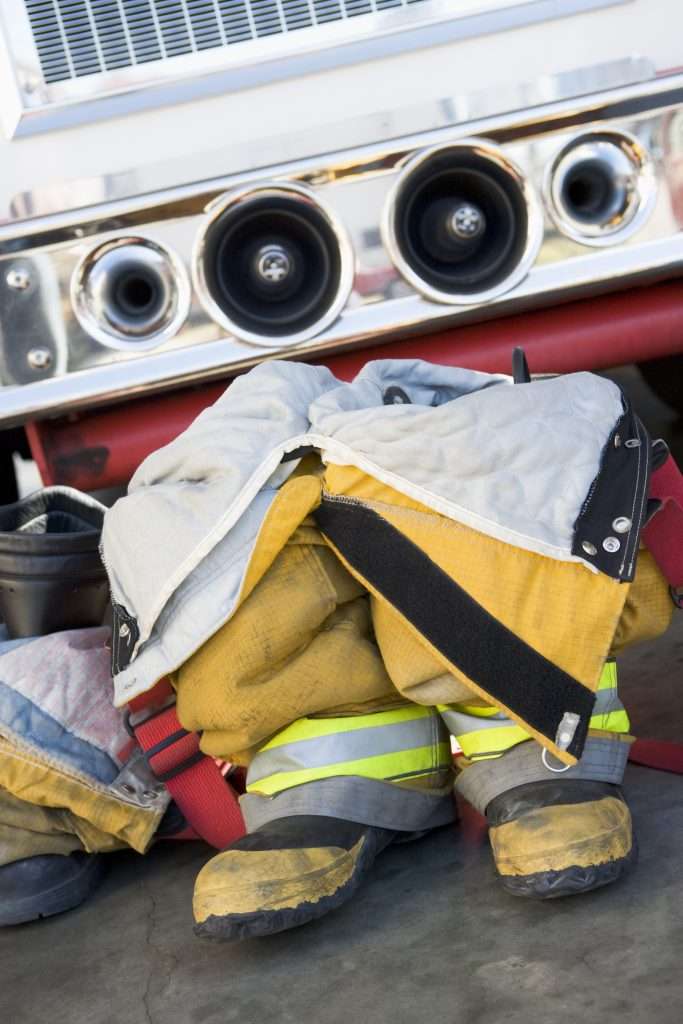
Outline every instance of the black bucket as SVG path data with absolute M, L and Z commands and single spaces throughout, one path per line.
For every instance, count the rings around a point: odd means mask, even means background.
M 94 499 L 72 488 L 57 486 L 43 489 L 13 504 L 0 507 L 0 617 L 4 622 L 10 639 L 42 635 L 63 630 L 101 625 L 107 608 L 109 595 L 108 579 L 99 554 L 99 544 L 106 507 Z

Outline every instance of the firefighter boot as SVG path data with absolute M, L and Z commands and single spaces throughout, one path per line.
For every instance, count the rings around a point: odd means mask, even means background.
M 568 779 L 528 782 L 500 794 L 485 808 L 490 828 L 489 835 L 496 867 L 504 888 L 513 895 L 539 899 L 546 899 L 575 894 L 600 887 L 616 880 L 635 862 L 637 849 L 632 832 L 631 815 L 618 786 L 603 782 Z
M 0 926 L 16 925 L 58 914 L 76 907 L 86 900 L 98 885 L 103 875 L 103 857 L 76 851 L 67 855 L 51 854 L 34 856 L 15 861 L 0 867 Z
M 367 874 L 376 857 L 397 835 L 392 831 L 325 816 L 301 815 L 273 820 L 238 840 L 207 863 L 196 878 L 193 905 L 197 935 L 220 941 L 233 941 L 270 934 L 299 926 L 324 915 L 349 900 Z

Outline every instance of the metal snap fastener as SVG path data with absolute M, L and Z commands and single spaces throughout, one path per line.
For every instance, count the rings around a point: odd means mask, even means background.
M 597 549 L 591 542 L 587 541 L 583 541 L 581 546 L 584 552 L 589 555 L 594 556 L 597 554 Z
M 621 543 L 617 537 L 610 536 L 604 539 L 602 543 L 603 548 L 609 553 L 614 553 L 618 551 L 621 547 Z
M 28 289 L 31 283 L 31 277 L 27 269 L 23 267 L 16 267 L 10 269 L 7 273 L 5 279 L 8 286 L 15 291 L 24 291 Z
M 130 628 L 126 623 L 122 623 L 119 628 L 118 632 L 120 637 L 127 638 L 130 634 Z
M 447 225 L 448 229 L 457 239 L 473 239 L 484 233 L 486 225 L 484 214 L 478 207 L 470 203 L 462 203 L 452 212 Z
M 278 284 L 285 280 L 291 273 L 293 264 L 288 252 L 280 245 L 268 245 L 261 248 L 257 255 L 257 271 L 259 276 L 270 284 Z
M 614 531 L 621 534 L 627 533 L 631 529 L 632 523 L 629 518 L 623 516 L 621 517 L 617 517 L 612 524 Z
M 49 349 L 43 348 L 33 348 L 27 354 L 27 363 L 31 369 L 40 370 L 48 369 L 52 364 L 53 359 L 52 354 Z
M 621 438 L 619 434 L 616 434 L 614 438 L 614 447 L 617 448 L 621 445 Z

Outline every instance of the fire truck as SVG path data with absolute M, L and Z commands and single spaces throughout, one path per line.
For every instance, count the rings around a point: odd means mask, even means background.
M 173 438 L 239 374 L 261 361 L 282 358 L 323 362 L 347 380 L 370 358 L 409 357 L 508 373 L 512 348 L 522 344 L 533 372 L 561 372 L 638 363 L 655 390 L 679 409 L 683 404 L 683 239 L 683 8 L 678 0 L 4 0 L 0 6 L 0 360 L 1 502 L 13 499 L 12 452 L 31 453 L 44 483 L 65 483 L 87 491 L 123 486 L 144 456 Z

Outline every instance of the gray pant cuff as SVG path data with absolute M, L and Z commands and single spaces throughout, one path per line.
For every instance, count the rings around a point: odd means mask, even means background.
M 500 757 L 481 761 L 466 768 L 457 776 L 455 787 L 457 793 L 483 814 L 491 801 L 500 794 L 523 784 L 540 781 L 565 779 L 601 781 L 618 785 L 622 782 L 631 744 L 624 740 L 588 736 L 583 754 L 578 763 L 560 774 L 547 769 L 542 760 L 542 746 L 534 740 L 524 741 L 511 749 Z M 555 760 L 550 754 L 547 759 L 554 768 Z
M 455 820 L 455 806 L 450 788 L 433 792 L 411 789 L 376 780 L 353 776 L 345 776 L 317 781 L 290 788 L 271 798 L 249 793 L 241 797 L 240 802 L 248 833 L 271 821 L 296 815 L 321 815 L 392 830 L 410 832 L 426 830 L 450 823 Z

